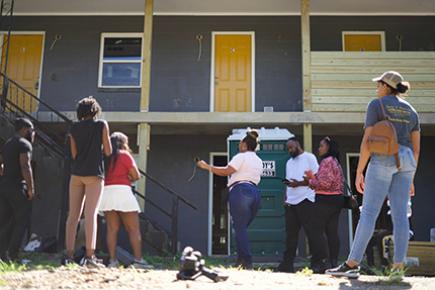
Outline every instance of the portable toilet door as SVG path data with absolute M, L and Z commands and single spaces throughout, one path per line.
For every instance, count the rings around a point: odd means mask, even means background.
M 278 128 L 270 129 L 261 128 L 256 130 L 259 134 L 260 145 L 256 152 L 263 162 L 263 172 L 259 186 L 261 194 L 261 207 L 256 217 L 250 225 L 248 229 L 248 233 L 252 254 L 256 256 L 270 256 L 281 255 L 285 248 L 285 222 L 283 202 L 284 202 L 285 186 L 282 181 L 285 177 L 285 168 L 289 155 L 286 146 L 287 140 L 295 136 L 287 130 Z M 234 129 L 231 135 L 227 138 L 228 144 L 228 155 L 230 161 L 233 156 L 239 153 L 238 144 L 246 135 L 247 129 Z M 231 224 L 231 233 L 230 246 L 231 254 L 235 254 L 236 250 L 234 235 L 234 231 Z

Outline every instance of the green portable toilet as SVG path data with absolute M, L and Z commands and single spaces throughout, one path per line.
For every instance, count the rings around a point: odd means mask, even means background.
M 289 155 L 286 146 L 287 140 L 294 135 L 286 129 L 275 128 L 271 129 L 262 128 L 256 130 L 259 134 L 260 145 L 256 152 L 263 162 L 263 172 L 259 186 L 261 193 L 261 208 L 248 230 L 249 239 L 251 246 L 252 254 L 257 256 L 260 255 L 268 256 L 281 255 L 284 249 L 285 237 L 285 229 L 284 210 L 283 206 L 285 187 L 281 181 L 285 176 L 285 168 Z M 239 141 L 246 136 L 247 129 L 234 129 L 231 135 L 227 138 L 228 144 L 228 152 L 229 160 L 239 152 L 238 147 Z M 231 253 L 234 254 L 236 250 L 234 235 L 234 231 L 232 228 L 231 233 Z

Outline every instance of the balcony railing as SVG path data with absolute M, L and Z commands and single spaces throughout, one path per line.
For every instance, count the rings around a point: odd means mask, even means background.
M 371 79 L 389 70 L 395 70 L 401 73 L 405 79 L 411 83 L 411 89 L 405 98 L 420 112 L 435 112 L 435 52 L 312 52 L 311 61 L 312 111 L 323 112 L 364 112 L 369 101 L 376 96 L 376 88 Z

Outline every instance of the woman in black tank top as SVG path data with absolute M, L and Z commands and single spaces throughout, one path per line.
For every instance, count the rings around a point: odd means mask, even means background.
M 109 129 L 107 121 L 96 119 L 101 110 L 96 100 L 91 97 L 87 97 L 78 102 L 77 115 L 79 121 L 72 125 L 69 136 L 72 161 L 71 177 L 69 191 L 69 212 L 66 227 L 66 257 L 63 259 L 62 264 L 68 264 L 73 262 L 74 251 L 77 227 L 84 208 L 85 217 L 86 255 L 80 263 L 87 266 L 96 267 L 100 266 L 96 259 L 94 254 L 96 245 L 97 223 L 97 217 L 98 207 L 103 188 L 104 170 L 103 155 L 110 156 L 112 149 L 109 136 Z

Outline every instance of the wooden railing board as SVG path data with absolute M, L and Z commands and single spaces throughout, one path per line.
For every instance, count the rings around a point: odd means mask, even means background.
M 333 112 L 365 112 L 368 102 L 376 96 L 376 85 L 370 80 L 388 70 L 395 70 L 401 73 L 407 81 L 411 82 L 411 89 L 408 94 L 404 95 L 409 102 L 420 112 L 435 112 L 435 52 L 311 52 L 311 75 L 312 85 L 311 89 L 312 111 Z

